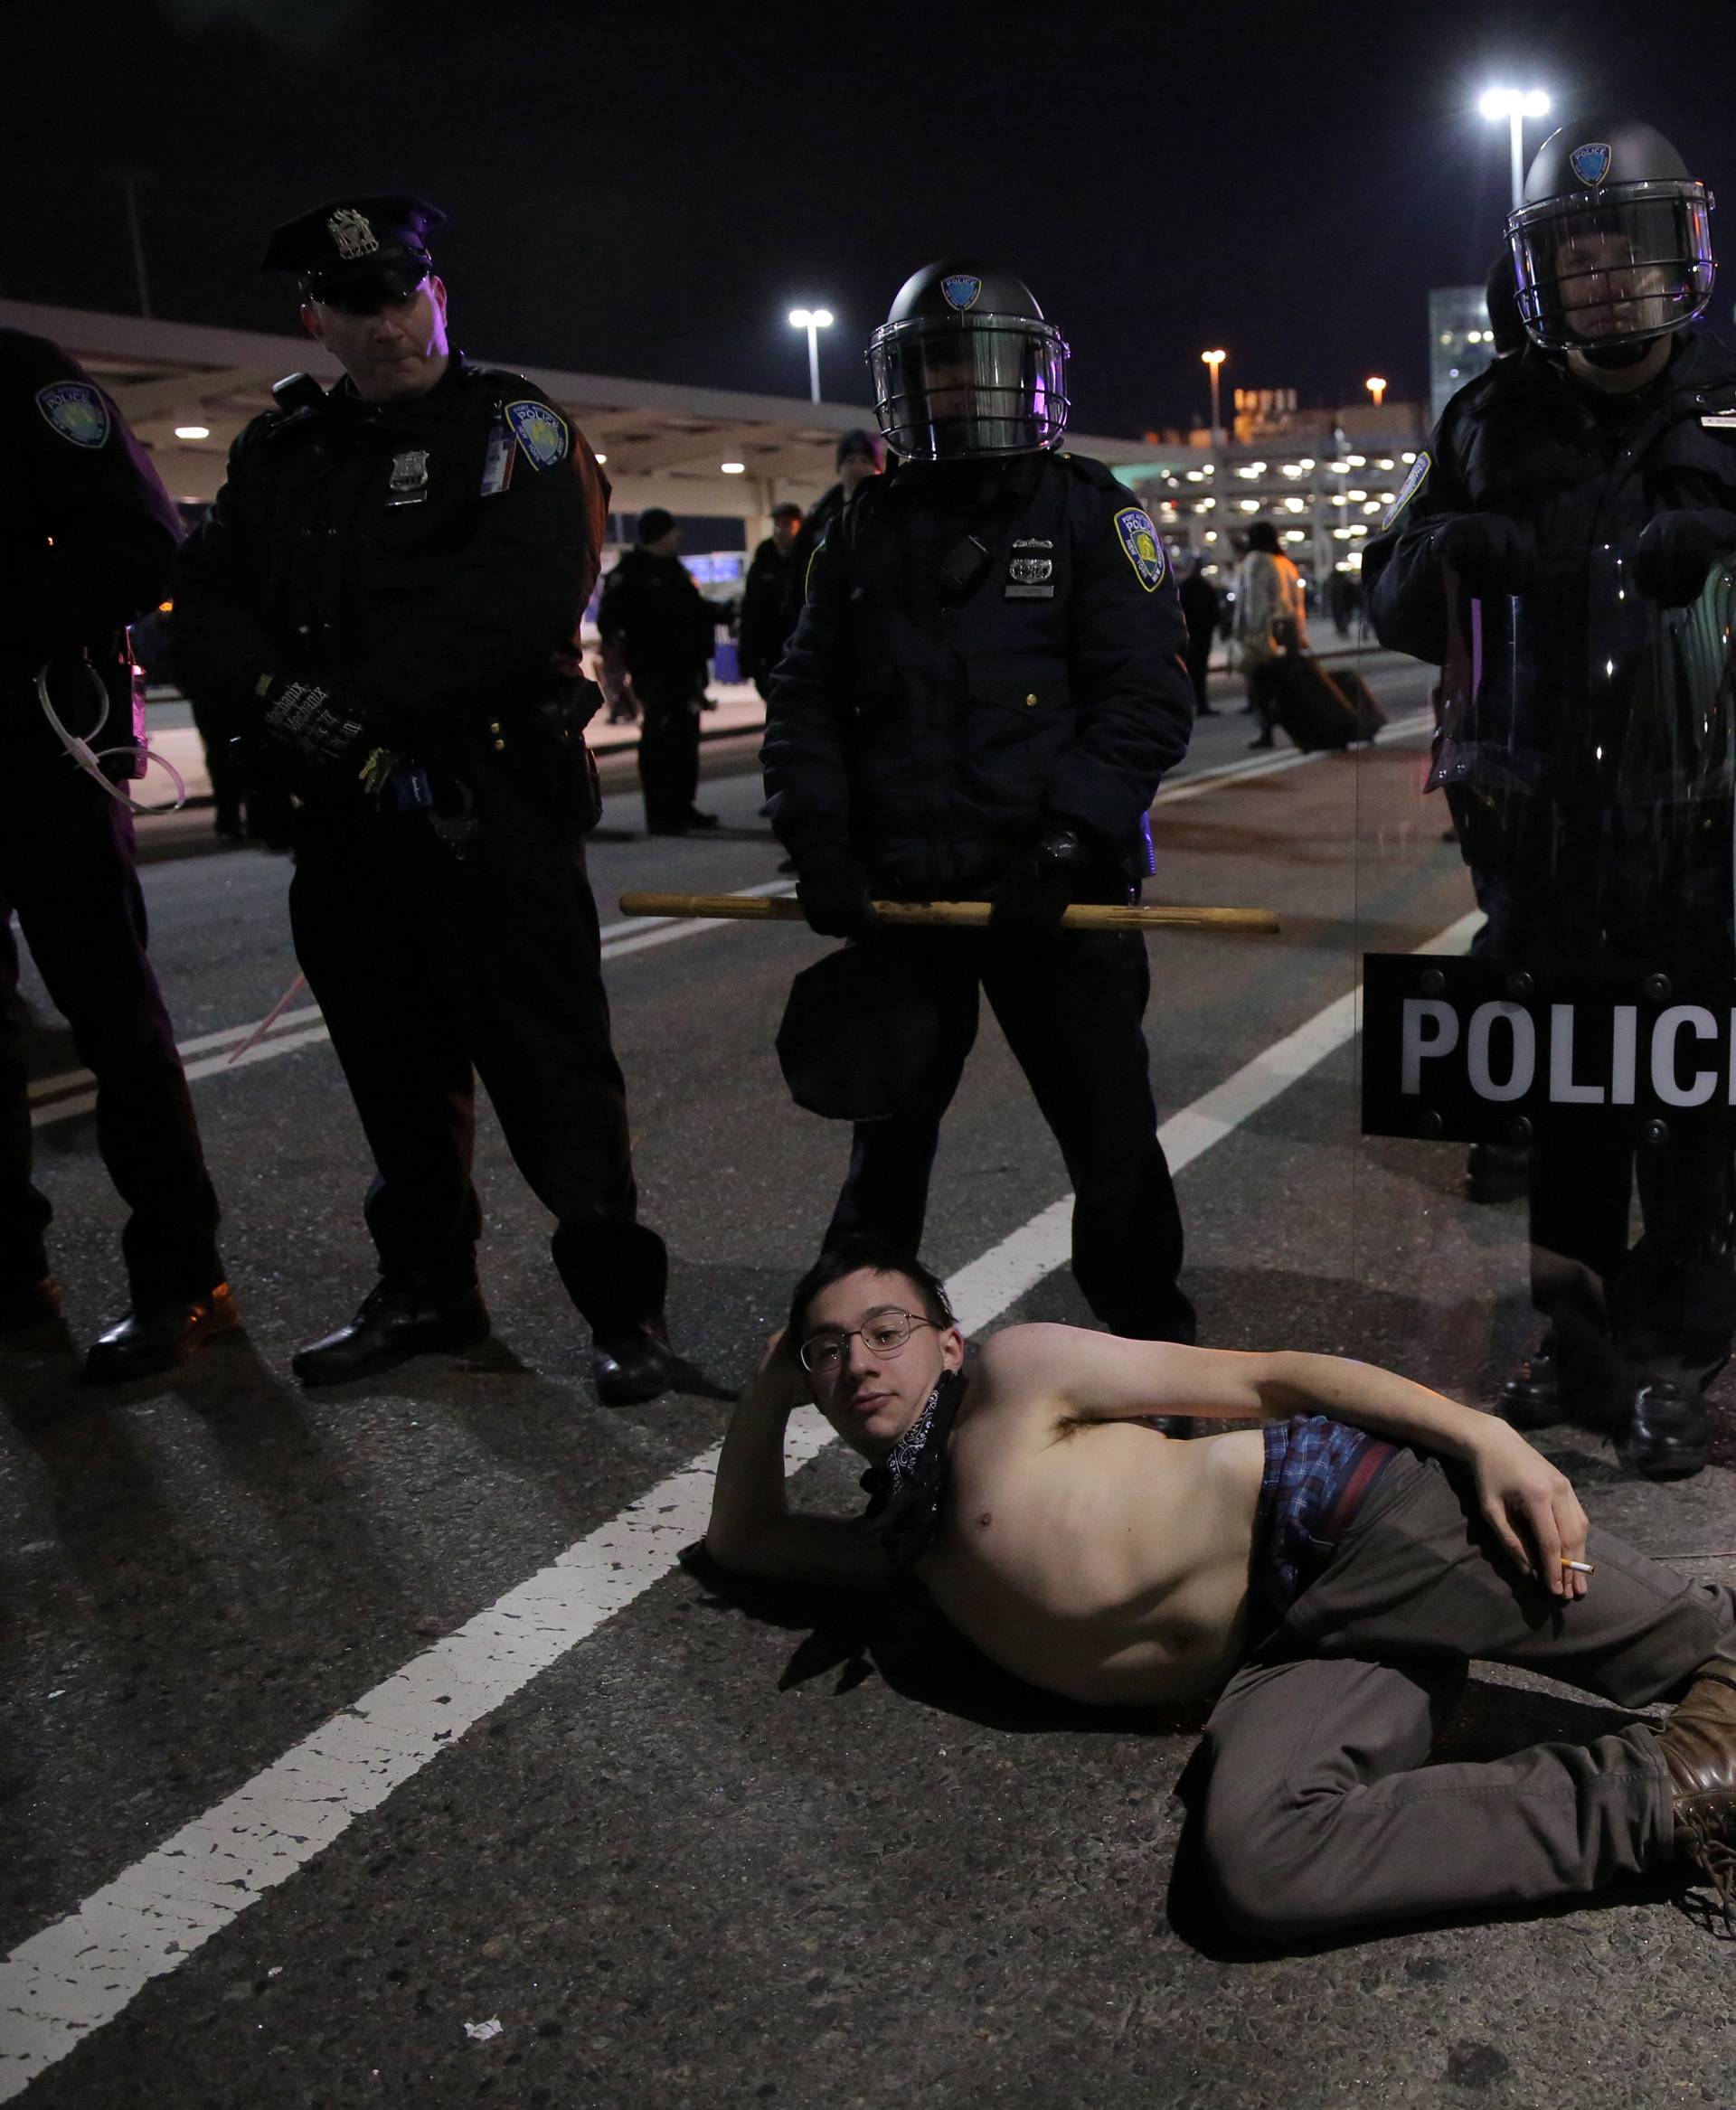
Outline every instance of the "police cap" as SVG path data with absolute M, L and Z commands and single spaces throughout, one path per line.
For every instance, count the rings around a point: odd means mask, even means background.
M 295 273 L 306 297 L 362 315 L 393 301 L 409 298 L 433 268 L 426 237 L 446 221 L 444 212 L 426 202 L 408 194 L 361 194 L 335 198 L 276 229 L 261 259 L 261 268 Z

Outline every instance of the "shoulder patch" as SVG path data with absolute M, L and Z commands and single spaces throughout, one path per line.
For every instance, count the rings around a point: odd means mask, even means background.
M 1154 591 L 1165 577 L 1166 562 L 1158 532 L 1146 510 L 1136 508 L 1123 508 L 1115 514 L 1115 524 L 1121 544 L 1144 590 Z
M 34 400 L 48 424 L 62 438 L 83 448 L 97 450 L 106 443 L 112 427 L 107 400 L 90 384 L 77 381 L 64 381 L 50 384 L 38 391 Z
M 571 448 L 571 437 L 565 420 L 549 405 L 538 400 L 518 400 L 506 404 L 504 410 L 522 451 L 536 469 L 552 468 L 566 457 Z
M 1404 508 L 1422 488 L 1431 466 L 1431 457 L 1426 450 L 1418 455 L 1397 494 L 1382 516 L 1382 531 L 1392 527 Z

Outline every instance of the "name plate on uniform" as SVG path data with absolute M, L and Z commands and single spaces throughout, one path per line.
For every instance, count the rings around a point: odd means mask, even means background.
M 1569 1135 L 1593 1124 L 1635 1141 L 1658 1141 L 1704 1109 L 1736 1106 L 1736 983 L 1715 979 L 1689 984 L 1666 975 L 1528 969 L 1498 960 L 1373 954 L 1363 957 L 1362 1128 L 1368 1135 L 1524 1144 L 1541 1127 Z

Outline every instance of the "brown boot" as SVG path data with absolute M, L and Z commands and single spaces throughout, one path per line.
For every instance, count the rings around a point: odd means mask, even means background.
M 1657 1736 L 1657 1746 L 1672 1781 L 1677 1857 L 1690 1862 L 1714 1889 L 1728 1925 L 1736 1929 L 1736 1665 L 1730 1672 L 1702 1670 Z

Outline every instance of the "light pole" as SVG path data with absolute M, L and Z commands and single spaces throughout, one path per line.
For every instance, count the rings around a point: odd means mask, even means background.
M 1373 376 L 1367 379 L 1364 384 L 1371 395 L 1375 409 L 1380 410 L 1388 383 L 1383 377 Z
M 1226 352 L 1220 348 L 1203 351 L 1201 355 L 1203 362 L 1208 365 L 1210 375 L 1211 402 L 1211 443 L 1214 447 L 1221 443 L 1220 390 L 1220 369 L 1226 357 Z
M 1547 116 L 1552 105 L 1548 94 L 1541 90 L 1523 91 L 1493 88 L 1479 99 L 1479 114 L 1492 122 L 1506 117 L 1510 127 L 1511 195 L 1513 211 L 1517 211 L 1523 203 L 1524 175 L 1523 127 L 1524 118 Z
M 820 329 L 832 325 L 835 318 L 831 311 L 822 308 L 798 308 L 789 311 L 788 321 L 791 326 L 807 331 L 807 341 L 811 400 L 817 403 L 821 400 L 817 346 L 817 334 Z

